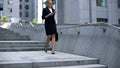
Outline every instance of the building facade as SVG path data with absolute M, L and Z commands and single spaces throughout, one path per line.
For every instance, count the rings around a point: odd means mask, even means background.
M 0 0 L 0 19 L 3 14 L 3 0 Z
M 77 1 L 71 0 L 57 0 L 58 4 L 57 2 L 58 18 L 58 23 L 63 24 L 77 24 L 87 22 L 93 23 L 96 22 L 104 22 L 115 23 L 117 24 L 119 22 L 120 18 L 120 0 L 75 0 Z M 72 5 L 73 4 L 75 5 Z
M 77 1 L 71 0 L 56 0 L 56 10 L 57 18 L 56 16 L 58 24 L 77 24 L 87 22 L 91 23 L 100 22 L 118 23 L 120 23 L 120 1 L 118 0 L 75 0 Z M 42 1 L 34 0 L 4 0 L 4 15 L 10 18 L 14 17 L 17 18 L 21 18 L 22 20 L 26 20 L 30 21 L 34 19 L 34 18 L 38 18 L 39 21 L 40 19 L 39 23 L 42 23 L 41 15 L 42 13 L 42 8 L 46 6 L 42 3 L 46 1 L 47 0 L 40 0 Z M 73 4 L 75 5 L 72 5 Z
M 4 7 L 3 5 L 4 9 L 4 16 L 6 16 L 10 19 L 11 18 L 20 18 L 21 20 L 32 21 L 35 17 L 35 1 L 37 0 L 4 0 Z
M 35 2 L 34 6 L 35 6 L 34 10 L 35 14 L 34 13 L 36 20 L 38 17 L 38 3 L 39 5 L 38 0 L 34 0 Z
M 0 0 L 0 11 L 4 10 L 3 9 L 3 0 Z

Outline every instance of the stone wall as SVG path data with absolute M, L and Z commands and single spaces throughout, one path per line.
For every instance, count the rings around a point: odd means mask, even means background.
M 120 65 L 120 57 L 119 59 L 120 53 L 120 31 L 118 31 L 118 30 L 111 27 L 103 27 L 107 29 L 106 33 L 105 31 L 104 33 L 102 27 L 98 26 L 85 26 L 87 27 L 74 28 L 64 29 L 60 29 L 58 30 L 59 34 L 59 41 L 58 41 L 56 46 L 56 50 L 62 52 L 71 53 L 79 55 L 87 56 L 91 57 L 98 58 L 100 59 L 100 63 L 103 64 L 110 66 L 108 67 L 111 68 L 118 68 L 120 67 L 119 63 Z M 11 25 L 11 27 L 9 29 L 15 32 L 25 35 L 29 35 L 32 40 L 45 41 L 46 37 L 45 35 L 44 26 L 42 25 L 37 25 L 34 27 L 29 26 L 31 25 L 26 25 L 22 26 L 18 25 Z M 58 25 L 58 28 L 68 27 L 72 25 Z M 80 35 L 78 34 L 80 31 Z

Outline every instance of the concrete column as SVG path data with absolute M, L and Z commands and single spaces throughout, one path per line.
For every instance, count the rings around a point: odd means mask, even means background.
M 57 0 L 57 5 L 56 3 L 57 7 L 56 5 L 57 11 L 57 20 L 58 24 L 63 24 L 64 22 L 64 0 Z
M 77 1 L 73 0 L 64 0 L 64 23 L 67 24 L 78 24 L 79 23 L 81 18 L 80 17 L 80 5 L 79 7 L 80 0 L 75 0 Z
M 114 24 L 118 24 L 119 13 L 118 9 L 119 10 L 117 5 L 118 3 L 118 1 L 116 0 L 108 0 L 108 15 L 109 23 Z
M 63 0 L 65 1 L 61 0 L 58 0 L 58 5 L 57 3 L 58 8 L 57 6 L 58 10 L 58 21 L 59 23 L 70 24 L 78 24 L 86 22 L 89 22 L 90 20 L 90 14 L 89 10 L 90 12 L 89 5 L 89 1 L 87 0 L 75 0 L 77 1 L 71 0 Z

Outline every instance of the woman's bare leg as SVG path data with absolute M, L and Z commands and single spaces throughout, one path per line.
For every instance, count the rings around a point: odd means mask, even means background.
M 55 39 L 55 35 L 56 34 L 52 35 L 52 53 L 55 53 L 55 47 L 56 43 Z
M 46 40 L 46 44 L 45 48 L 47 51 L 48 48 L 51 36 L 49 35 L 48 35 Z

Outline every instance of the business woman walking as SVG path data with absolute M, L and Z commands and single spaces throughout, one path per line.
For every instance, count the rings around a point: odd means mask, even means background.
M 47 52 L 48 46 L 50 41 L 52 41 L 52 54 L 55 54 L 55 50 L 56 40 L 56 32 L 57 34 L 56 24 L 54 16 L 55 16 L 55 10 L 53 8 L 53 4 L 52 0 L 47 0 L 46 3 L 46 8 L 43 9 L 42 17 L 43 21 L 45 18 L 45 29 L 47 37 L 46 41 L 45 52 Z

